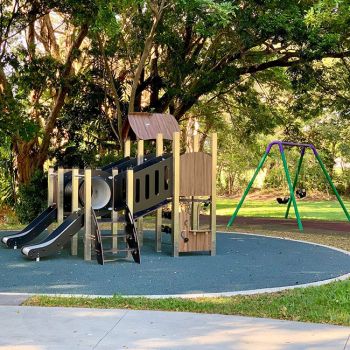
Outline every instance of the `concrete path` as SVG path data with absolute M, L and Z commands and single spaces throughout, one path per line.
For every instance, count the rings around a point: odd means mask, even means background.
M 8 306 L 0 306 L 0 350 L 36 350 L 83 349 L 114 350 L 135 349 L 192 350 L 222 350 L 231 349 L 240 350 L 261 349 L 276 350 L 315 349 L 350 350 L 350 344 L 349 340 L 350 328 L 324 325 L 232 316 L 146 311 L 51 308 Z
M 0 294 L 0 306 L 18 306 L 20 305 L 32 295 L 26 294 L 22 294 L 18 295 L 10 293 L 9 294 L 3 293 L 4 294 Z

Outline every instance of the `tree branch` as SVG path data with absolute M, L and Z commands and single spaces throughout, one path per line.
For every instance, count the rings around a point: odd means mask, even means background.
M 265 70 L 270 68 L 277 67 L 289 67 L 300 62 L 299 55 L 296 53 L 288 53 L 284 55 L 284 56 L 277 59 L 266 62 L 259 64 L 252 65 L 245 67 L 240 68 L 238 71 L 239 75 L 250 74 Z M 289 60 L 292 59 L 294 60 Z
M 59 60 L 60 56 L 60 52 L 55 35 L 50 16 L 50 14 L 48 14 L 43 17 L 43 22 L 45 25 L 47 29 L 47 36 L 49 40 L 50 46 L 51 49 L 52 47 L 52 54 L 55 59 Z
M 61 86 L 56 97 L 53 107 L 47 121 L 41 146 L 40 151 L 38 162 L 38 166 L 41 166 L 45 161 L 47 156 L 47 152 L 50 144 L 51 136 L 53 130 L 60 112 L 64 104 L 64 101 L 69 89 L 67 83 L 67 79 L 71 76 L 72 66 L 73 62 L 76 57 L 76 54 L 88 32 L 88 24 L 83 24 L 80 29 L 80 32 L 71 46 L 67 56 L 64 68 L 61 74 Z
M 101 37 L 98 34 L 98 40 L 99 48 L 101 52 L 103 59 L 105 70 L 106 70 L 109 83 L 111 90 L 117 109 L 117 117 L 118 133 L 116 133 L 112 123 L 110 123 L 112 127 L 114 133 L 118 136 L 118 140 L 121 148 L 123 148 L 122 135 L 122 112 L 120 103 L 119 99 L 119 95 L 116 87 L 114 82 L 114 78 L 111 70 L 109 66 L 104 47 Z
M 165 6 L 166 0 L 162 0 L 160 5 L 157 10 L 150 2 L 151 9 L 154 14 L 154 18 L 152 26 L 148 36 L 146 39 L 144 48 L 139 62 L 137 67 L 133 81 L 130 97 L 129 108 L 129 113 L 134 112 L 137 87 L 139 83 L 142 72 L 144 68 L 147 57 L 149 56 L 152 45 L 153 40 L 160 20 L 161 20 Z

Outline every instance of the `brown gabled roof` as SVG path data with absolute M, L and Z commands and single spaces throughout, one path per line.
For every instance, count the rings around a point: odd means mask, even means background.
M 169 114 L 153 113 L 135 112 L 128 115 L 128 118 L 126 122 L 123 127 L 123 139 L 126 140 L 129 136 L 132 140 L 134 135 L 135 135 L 137 139 L 143 140 L 147 140 L 156 139 L 158 133 L 162 133 L 164 139 L 172 140 L 173 136 L 173 132 L 177 132 L 180 131 L 179 126 L 176 120 L 172 115 Z

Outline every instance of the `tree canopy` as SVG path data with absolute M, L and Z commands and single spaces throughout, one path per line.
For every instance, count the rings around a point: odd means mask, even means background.
M 225 119 L 229 114 L 237 137 L 249 139 L 252 135 L 270 130 L 279 125 L 293 125 L 300 119 L 319 117 L 324 110 L 337 111 L 346 119 L 349 115 L 349 46 L 350 2 L 346 0 L 302 0 L 298 1 L 252 0 L 223 1 L 219 0 L 96 0 L 83 1 L 67 0 L 25 1 L 19 0 L 2 0 L 0 7 L 0 134 L 9 141 L 18 180 L 21 184 L 29 181 L 37 169 L 41 169 L 46 161 L 53 158 L 63 162 L 80 162 L 79 154 L 86 154 L 93 149 L 101 153 L 113 148 L 121 147 L 121 125 L 130 111 L 171 112 L 181 123 L 200 110 L 207 129 L 214 127 L 213 119 Z M 200 105 L 220 111 L 210 119 Z

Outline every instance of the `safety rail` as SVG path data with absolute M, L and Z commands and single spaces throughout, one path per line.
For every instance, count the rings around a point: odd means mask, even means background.
M 134 217 L 139 217 L 141 213 L 146 213 L 153 209 L 155 209 L 162 203 L 166 202 L 172 195 L 172 158 L 170 154 L 156 157 L 133 168 L 134 174 L 133 190 L 135 195 L 133 209 Z M 124 209 L 126 201 L 126 172 L 123 172 L 114 177 L 114 197 L 113 201 L 114 205 L 114 210 L 117 211 Z

